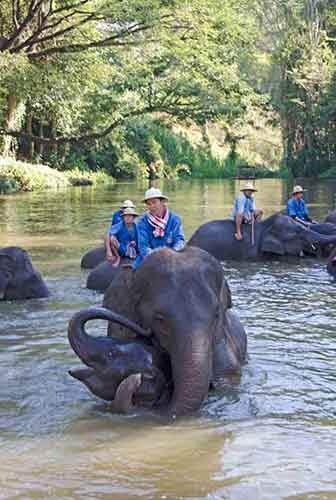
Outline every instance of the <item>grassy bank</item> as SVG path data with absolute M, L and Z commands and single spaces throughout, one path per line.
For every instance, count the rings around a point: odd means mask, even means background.
M 87 185 L 95 185 L 101 183 L 109 183 L 115 180 L 104 172 L 83 172 L 77 169 L 64 173 L 57 170 L 46 165 L 38 164 L 32 164 L 3 157 L 0 161 L 0 194 L 5 194 L 18 192 L 33 191 L 49 189 L 57 189 L 70 186 Z

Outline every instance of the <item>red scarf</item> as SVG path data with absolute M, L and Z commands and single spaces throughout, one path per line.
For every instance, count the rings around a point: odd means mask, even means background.
M 156 216 L 152 215 L 149 211 L 148 214 L 148 221 L 151 226 L 155 228 L 154 229 L 153 233 L 154 237 L 163 237 L 165 232 L 166 226 L 168 222 L 169 216 L 169 211 L 167 207 L 165 214 L 163 218 Z

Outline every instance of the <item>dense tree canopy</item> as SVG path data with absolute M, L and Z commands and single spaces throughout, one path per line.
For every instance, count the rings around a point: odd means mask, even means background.
M 150 115 L 184 123 L 185 127 L 195 123 L 204 128 L 208 122 L 216 122 L 234 153 L 239 142 L 246 139 L 246 126 L 259 130 L 261 122 L 271 129 L 279 127 L 283 138 L 283 159 L 293 174 L 315 175 L 332 168 L 335 161 L 336 67 L 335 57 L 336 15 L 333 0 L 195 0 L 149 0 L 145 2 L 136 0 L 3 0 L 0 15 L 0 132 L 3 139 L 3 154 L 18 154 L 29 159 L 37 156 L 52 164 L 61 163 L 75 153 L 105 150 L 121 138 L 118 129 L 125 129 L 133 120 Z

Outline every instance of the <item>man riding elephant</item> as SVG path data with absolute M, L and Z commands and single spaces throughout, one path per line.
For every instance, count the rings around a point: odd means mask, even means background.
M 253 224 L 255 220 L 260 220 L 263 214 L 262 210 L 256 208 L 253 193 L 257 191 L 257 190 L 252 183 L 246 183 L 241 189 L 242 194 L 235 199 L 234 207 L 232 217 L 235 222 L 235 238 L 239 241 L 243 239 L 241 228 L 242 224 Z
M 305 225 L 313 224 L 315 222 L 310 218 L 308 209 L 303 198 L 303 194 L 305 190 L 300 185 L 296 185 L 293 189 L 291 198 L 287 201 L 287 214 L 296 221 Z
M 138 232 L 138 238 L 139 254 L 132 267 L 137 268 L 145 257 L 155 249 L 163 247 L 168 247 L 177 251 L 183 249 L 185 245 L 185 239 L 181 221 L 178 215 L 168 209 L 167 204 L 168 198 L 162 194 L 160 190 L 155 188 L 149 188 L 145 194 L 144 201 L 148 210 L 140 219 L 137 224 Z
M 131 259 L 135 259 L 138 254 L 138 234 L 135 220 L 138 214 L 133 208 L 125 208 L 122 213 L 122 221 L 111 226 L 105 238 L 106 256 L 108 261 L 115 266 L 119 265 L 120 261 L 120 257 L 123 257 Z

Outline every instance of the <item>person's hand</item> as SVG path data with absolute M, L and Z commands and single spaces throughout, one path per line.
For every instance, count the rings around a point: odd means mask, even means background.
M 240 232 L 238 233 L 239 232 L 235 233 L 235 238 L 239 241 L 241 241 L 243 238 L 242 234 Z

